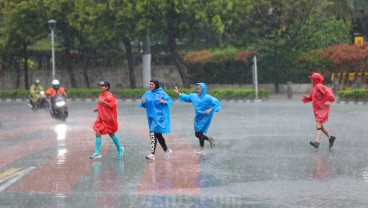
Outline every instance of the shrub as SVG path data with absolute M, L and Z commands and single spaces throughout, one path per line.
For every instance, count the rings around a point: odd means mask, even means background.
M 216 89 L 206 92 L 209 94 L 219 99 L 255 99 L 255 89 Z M 69 88 L 67 90 L 68 98 L 97 98 L 100 93 L 99 89 L 77 88 Z M 148 89 L 138 88 L 139 89 L 134 89 L 114 90 L 113 92 L 117 97 L 119 99 L 140 99 L 141 97 Z M 15 99 L 16 98 L 21 98 L 25 99 L 29 94 L 29 90 L 21 90 L 0 90 L 0 98 L 4 99 L 9 98 Z M 259 89 L 259 98 L 267 98 L 272 93 L 268 90 L 264 89 Z M 166 89 L 165 92 L 173 99 L 177 99 L 178 95 L 175 93 L 174 89 Z M 194 88 L 187 89 L 179 89 L 180 92 L 188 94 L 196 92 Z M 367 96 L 367 92 L 364 92 L 365 96 Z
M 338 95 L 341 100 L 350 101 L 367 101 L 368 99 L 368 90 L 366 89 L 355 89 L 351 90 L 343 90 L 338 92 Z

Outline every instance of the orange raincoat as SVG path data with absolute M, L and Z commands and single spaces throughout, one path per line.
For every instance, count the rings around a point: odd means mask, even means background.
M 93 126 L 94 131 L 99 132 L 103 135 L 106 134 L 113 134 L 118 130 L 117 111 L 116 109 L 117 105 L 116 97 L 111 92 L 107 91 L 99 95 L 99 99 L 100 98 L 104 100 L 110 104 L 110 106 L 108 106 L 102 103 L 103 102 L 98 102 L 97 107 L 98 116 Z

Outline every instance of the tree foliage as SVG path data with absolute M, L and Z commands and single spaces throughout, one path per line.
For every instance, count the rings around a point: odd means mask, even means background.
M 212 0 L 208 1 L 188 0 L 105 0 L 81 0 L 77 1 L 67 0 L 1 0 L 0 5 L 0 61 L 4 63 L 6 68 L 17 71 L 20 78 L 22 68 L 26 80 L 28 71 L 29 46 L 48 37 L 49 29 L 46 21 L 53 19 L 57 20 L 56 35 L 62 44 L 63 59 L 58 62 L 59 66 L 67 69 L 72 86 L 76 86 L 74 68 L 82 66 L 85 74 L 89 67 L 102 66 L 114 67 L 128 63 L 131 88 L 135 88 L 135 67 L 139 62 L 141 43 L 148 31 L 152 43 L 153 53 L 170 55 L 171 63 L 176 65 L 185 87 L 189 84 L 188 71 L 185 61 L 212 60 L 225 62 L 234 58 L 234 53 L 210 54 L 211 49 L 230 46 L 236 48 L 238 60 L 247 61 L 256 52 L 258 56 L 259 66 L 268 80 L 272 79 L 278 92 L 278 85 L 291 77 L 298 77 L 317 67 L 327 67 L 331 70 L 335 67 L 342 67 L 346 62 L 338 64 L 337 59 L 327 61 L 318 54 L 332 45 L 351 44 L 351 34 L 357 31 L 367 36 L 368 1 L 342 0 L 256 0 Z M 350 55 L 333 55 L 337 57 L 362 62 L 355 53 L 356 48 L 346 46 L 345 50 L 349 51 Z M 72 54 L 78 54 L 77 62 L 73 59 Z M 182 55 L 184 51 L 190 51 L 186 58 Z M 85 81 L 89 87 L 88 77 L 85 75 Z M 227 64 L 223 64 L 225 68 L 222 73 L 226 73 Z M 366 66 L 359 64 L 361 68 Z

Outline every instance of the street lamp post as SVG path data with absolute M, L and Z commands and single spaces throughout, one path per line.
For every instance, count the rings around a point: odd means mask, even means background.
M 54 81 L 55 78 L 55 57 L 54 40 L 54 30 L 56 23 L 56 21 L 52 19 L 48 21 L 49 26 L 51 30 L 51 36 L 52 52 L 52 77 Z

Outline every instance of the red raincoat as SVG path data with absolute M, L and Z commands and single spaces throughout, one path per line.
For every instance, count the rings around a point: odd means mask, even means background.
M 322 84 L 323 80 L 323 76 L 318 73 L 314 73 L 308 78 L 311 78 L 314 86 L 311 90 L 309 95 L 303 96 L 302 99 L 303 103 L 312 102 L 312 104 L 316 121 L 316 122 L 320 122 L 322 123 L 327 121 L 328 119 L 328 114 L 330 109 L 330 105 L 327 105 L 324 103 L 329 102 L 334 102 L 335 98 L 333 93 L 331 89 L 327 87 Z
M 108 106 L 102 103 L 103 102 L 98 102 L 97 107 L 98 116 L 93 126 L 93 129 L 97 132 L 101 132 L 102 135 L 107 134 L 113 134 L 118 130 L 117 113 L 116 109 L 117 105 L 116 98 L 111 92 L 107 91 L 99 95 L 99 99 L 100 98 L 104 100 L 110 104 L 110 106 Z

